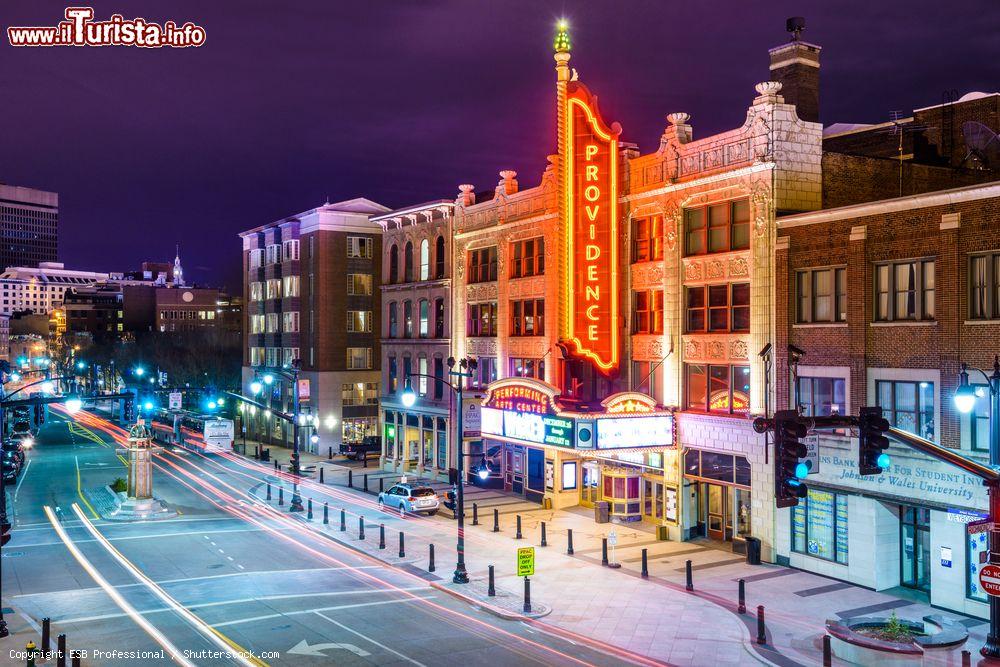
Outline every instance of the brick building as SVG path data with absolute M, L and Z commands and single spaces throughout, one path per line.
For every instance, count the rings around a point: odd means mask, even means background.
M 371 216 L 386 213 L 388 208 L 362 198 L 321 206 L 241 233 L 244 267 L 244 344 L 243 377 L 244 394 L 255 377 L 270 373 L 275 379 L 263 401 L 276 409 L 292 412 L 293 385 L 278 372 L 300 359 L 300 378 L 309 382 L 309 399 L 303 401 L 302 411 L 318 418 L 319 443 L 304 441 L 301 446 L 315 452 L 377 433 L 379 365 L 381 227 L 370 221 Z M 250 436 L 291 445 L 292 427 L 255 409 L 247 418 Z

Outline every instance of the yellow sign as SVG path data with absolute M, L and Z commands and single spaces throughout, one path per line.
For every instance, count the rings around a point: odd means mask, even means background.
M 517 576 L 529 577 L 534 575 L 535 567 L 535 551 L 534 547 L 527 547 L 517 549 Z

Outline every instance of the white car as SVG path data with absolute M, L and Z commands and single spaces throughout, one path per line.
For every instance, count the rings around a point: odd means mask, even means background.
M 387 508 L 398 509 L 401 517 L 408 513 L 425 513 L 430 516 L 435 515 L 439 509 L 440 501 L 435 491 L 430 487 L 400 483 L 379 494 L 378 499 L 379 508 L 383 510 Z

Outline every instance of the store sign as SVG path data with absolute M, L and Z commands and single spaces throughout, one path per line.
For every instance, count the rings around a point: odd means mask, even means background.
M 660 447 L 673 446 L 674 442 L 673 431 L 673 417 L 669 415 L 656 415 L 658 416 L 623 418 L 603 418 L 597 420 L 597 432 L 596 449 L 603 450 L 621 448 L 648 447 Z
M 564 447 L 573 447 L 573 420 L 564 418 L 527 412 L 516 412 L 482 407 L 482 433 L 486 436 L 492 435 L 532 443 Z
M 656 400 L 649 396 L 638 392 L 620 392 L 602 401 L 602 405 L 607 413 L 614 414 L 626 414 L 649 413 L 655 412 L 656 408 Z
M 576 354 L 588 359 L 604 374 L 616 372 L 619 364 L 618 292 L 617 169 L 619 125 L 607 126 L 601 118 L 594 98 L 582 84 L 573 81 L 568 87 L 566 118 L 567 187 L 566 202 L 568 221 L 567 254 L 569 265 L 567 273 L 568 315 L 568 340 L 574 344 Z
M 555 409 L 550 395 L 541 387 L 537 387 L 527 383 L 516 382 L 518 383 L 505 384 L 491 388 L 483 404 L 484 406 L 501 410 L 523 412 L 530 412 L 540 414 L 552 414 Z
M 819 459 L 819 435 L 808 435 L 801 440 L 806 448 L 806 456 L 804 460 L 808 467 L 808 474 L 818 474 L 820 464 Z

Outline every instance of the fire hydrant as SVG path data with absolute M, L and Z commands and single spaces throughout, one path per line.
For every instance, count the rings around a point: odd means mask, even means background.
M 27 658 L 26 663 L 27 667 L 35 667 L 35 660 L 37 653 L 37 647 L 33 641 L 29 640 L 26 645 L 25 650 L 26 648 Z

